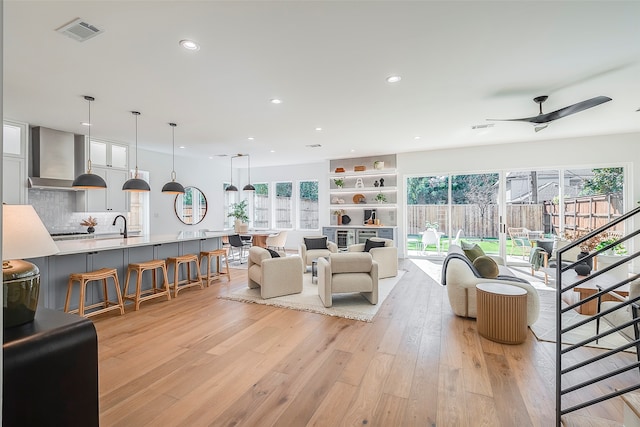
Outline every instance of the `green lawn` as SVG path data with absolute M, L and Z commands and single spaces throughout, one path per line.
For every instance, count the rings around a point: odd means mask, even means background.
M 497 238 L 486 238 L 482 239 L 478 238 L 462 238 L 461 240 L 471 243 L 476 243 L 482 248 L 485 253 L 492 254 L 499 254 L 499 242 Z M 421 251 L 421 246 L 420 235 L 414 235 L 408 235 L 407 245 L 407 249 L 411 251 Z M 445 253 L 448 251 L 449 243 L 448 237 L 442 237 L 440 245 L 441 251 Z M 508 238 L 506 242 L 507 248 L 507 254 L 512 254 L 512 241 Z M 426 248 L 426 252 L 432 252 L 436 254 L 437 250 L 435 245 L 431 245 Z M 521 255 L 521 249 L 519 248 L 513 248 L 513 255 Z

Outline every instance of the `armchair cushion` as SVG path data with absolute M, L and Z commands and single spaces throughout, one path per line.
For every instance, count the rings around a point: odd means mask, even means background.
M 365 243 L 364 250 L 364 252 L 369 252 L 372 248 L 385 247 L 385 241 L 375 241 L 371 239 L 367 239 Z
M 307 250 L 320 249 L 327 249 L 327 237 L 307 238 L 305 236 L 304 240 L 305 244 Z
M 280 255 L 277 251 L 267 248 L 266 249 L 270 254 L 272 258 L 276 258 L 280 257 Z
M 303 243 L 299 244 L 299 254 L 302 259 L 304 266 L 312 266 L 312 261 L 321 257 L 328 257 L 332 253 L 337 253 L 338 249 L 337 245 L 333 242 L 329 241 L 326 236 L 313 236 L 309 237 L 304 237 Z M 306 244 L 309 239 L 309 241 L 314 240 L 324 242 L 324 246 L 318 249 L 309 249 Z
M 481 256 L 485 256 L 484 252 L 480 246 L 476 244 L 471 244 L 464 242 L 463 241 L 462 248 L 465 254 L 469 259 L 472 262 L 477 258 Z
M 488 256 L 479 256 L 473 261 L 473 265 L 478 271 L 480 275 L 484 278 L 496 278 L 500 273 L 498 266 L 495 260 Z

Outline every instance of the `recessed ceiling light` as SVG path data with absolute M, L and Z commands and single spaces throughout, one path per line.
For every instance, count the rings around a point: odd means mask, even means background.
M 184 149 L 186 147 L 184 146 L 179 146 L 180 149 Z
M 209 156 L 209 159 L 213 159 L 213 156 Z
M 273 150 L 270 150 L 271 153 L 275 153 L 277 151 Z
M 86 126 L 91 126 L 91 124 L 87 122 L 81 122 L 81 125 Z
M 255 138 L 253 137 L 248 137 L 247 139 L 251 141 L 255 140 Z
M 397 75 L 391 75 L 386 78 L 386 81 L 389 83 L 396 83 L 400 81 L 401 80 L 401 76 Z
M 283 101 L 277 98 L 274 98 L 269 101 L 273 104 L 281 104 L 282 102 Z
M 421 138 L 421 136 L 414 136 L 414 140 L 420 140 Z
M 320 127 L 316 127 L 315 130 L 317 131 L 321 131 L 324 130 Z
M 357 150 L 354 149 L 350 149 L 350 152 L 354 152 Z
M 179 41 L 180 45 L 185 49 L 193 51 L 198 51 L 200 48 L 199 44 L 194 41 L 186 39 Z

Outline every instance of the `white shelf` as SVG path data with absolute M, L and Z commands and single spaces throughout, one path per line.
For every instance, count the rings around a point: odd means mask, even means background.
M 354 178 L 366 176 L 392 176 L 397 174 L 396 169 L 384 169 L 378 170 L 372 169 L 359 172 L 353 171 L 347 171 L 338 173 L 332 172 L 329 175 L 330 178 Z
M 332 210 L 341 209 L 369 208 L 382 208 L 380 209 L 389 208 L 397 208 L 397 205 L 393 203 L 371 203 L 349 204 L 346 203 L 342 204 L 331 204 L 330 207 Z
M 373 192 L 396 192 L 396 186 L 384 186 L 382 187 L 375 187 L 353 188 L 331 188 L 330 191 L 332 193 L 350 193 Z

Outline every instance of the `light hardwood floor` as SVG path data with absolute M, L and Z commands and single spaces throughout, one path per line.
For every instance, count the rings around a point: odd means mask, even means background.
M 475 320 L 452 315 L 445 290 L 407 259 L 400 264 L 407 272 L 386 300 L 372 323 L 368 323 L 217 298 L 246 284 L 246 270 L 232 270 L 230 284 L 224 279 L 208 288 L 185 290 L 177 299 L 148 301 L 136 312 L 128 306 L 125 315 L 106 314 L 93 318 L 98 332 L 99 346 L 100 418 L 102 426 L 357 426 L 554 426 L 554 376 L 554 343 L 538 342 L 531 333 L 523 345 L 503 345 L 478 337 Z M 585 410 L 580 413 L 621 422 L 623 414 L 620 398 Z M 611 387 L 621 387 L 635 371 L 592 393 L 597 394 Z M 626 354 L 618 358 L 627 364 L 634 356 Z M 581 354 L 596 354 L 601 350 L 583 349 Z M 597 368 L 592 368 L 589 374 L 597 374 Z

